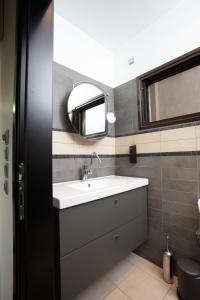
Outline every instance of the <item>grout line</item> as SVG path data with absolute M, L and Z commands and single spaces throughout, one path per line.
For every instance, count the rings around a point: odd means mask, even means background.
M 182 156 L 180 157 L 187 156 L 196 156 L 200 155 L 200 151 L 184 151 L 180 152 L 163 152 L 145 153 L 139 153 L 138 152 L 137 157 L 157 157 L 178 156 Z M 52 154 L 52 157 L 55 158 L 71 158 L 72 156 L 77 157 L 91 157 L 91 155 L 89 154 L 77 154 L 73 153 L 71 154 Z M 112 157 L 116 158 L 125 157 L 129 157 L 129 154 L 127 153 L 123 153 L 125 154 L 101 154 L 98 156 L 105 157 Z
M 119 289 L 121 288 L 119 286 L 118 288 L 122 293 L 123 294 L 129 299 L 131 300 L 135 300 L 135 299 L 126 294 L 123 290 Z

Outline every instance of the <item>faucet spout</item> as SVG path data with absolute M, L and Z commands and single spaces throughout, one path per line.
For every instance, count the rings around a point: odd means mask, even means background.
M 92 164 L 93 157 L 96 157 L 101 165 L 102 162 L 101 159 L 97 153 L 95 152 L 93 152 L 91 156 L 91 166 Z
M 82 179 L 83 181 L 87 180 L 89 175 L 92 175 L 93 171 L 92 173 L 93 167 L 93 159 L 96 157 L 101 165 L 102 162 L 101 159 L 97 153 L 95 152 L 94 151 L 91 155 L 90 167 L 84 166 L 83 165 L 82 172 Z

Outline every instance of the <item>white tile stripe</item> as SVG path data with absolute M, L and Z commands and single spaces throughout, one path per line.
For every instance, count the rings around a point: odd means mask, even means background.
M 85 140 L 77 134 L 68 133 L 64 132 L 53 131 L 53 154 L 89 154 L 94 151 L 98 152 L 100 154 L 129 154 L 129 146 L 135 144 L 137 147 L 137 153 L 152 153 L 175 152 L 196 151 L 200 150 L 200 124 L 199 126 L 195 126 L 173 129 L 158 132 L 154 132 L 134 135 L 121 137 L 106 137 L 98 141 L 91 141 Z

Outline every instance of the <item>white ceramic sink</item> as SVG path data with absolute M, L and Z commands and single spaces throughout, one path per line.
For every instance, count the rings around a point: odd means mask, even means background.
M 112 177 L 105 177 L 103 178 L 98 178 L 85 181 L 72 183 L 73 184 L 69 184 L 69 187 L 72 188 L 83 191 L 92 191 L 92 190 L 108 188 L 114 183 L 115 184 L 122 184 L 124 183 L 124 179 L 115 178 L 115 182 Z
M 79 181 L 73 181 L 53 184 L 53 205 L 57 208 L 62 209 L 78 205 L 113 195 L 121 193 L 148 185 L 148 179 L 144 178 L 128 177 L 111 175 L 113 176 L 109 176 L 92 179 L 85 181 L 77 180 Z

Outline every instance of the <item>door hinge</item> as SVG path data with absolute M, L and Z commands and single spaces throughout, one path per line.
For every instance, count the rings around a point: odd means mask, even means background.
M 18 211 L 19 221 L 23 221 L 24 219 L 24 164 L 22 163 L 20 163 L 18 167 Z

